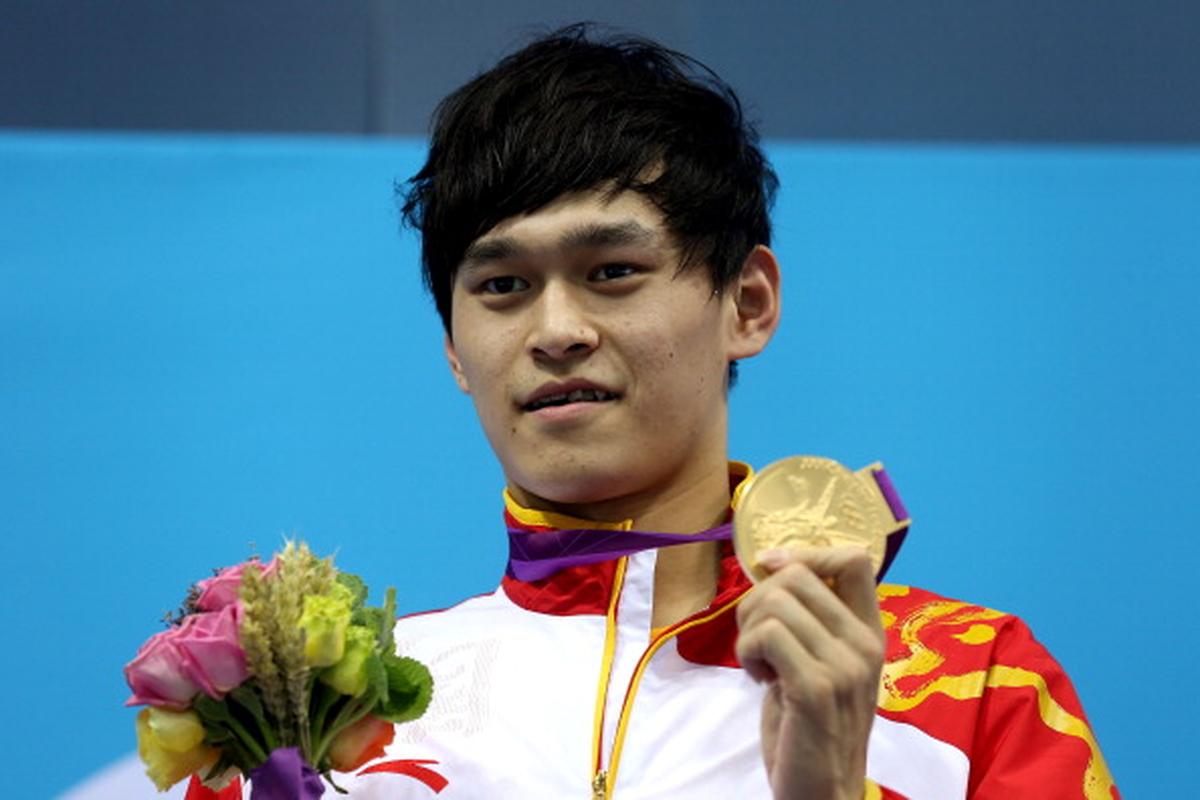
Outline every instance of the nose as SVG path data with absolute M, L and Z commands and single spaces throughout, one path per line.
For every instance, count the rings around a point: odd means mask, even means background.
M 570 288 L 557 281 L 550 281 L 543 289 L 534 308 L 526 348 L 536 359 L 559 361 L 580 357 L 592 352 L 599 345 L 599 334 L 586 307 Z

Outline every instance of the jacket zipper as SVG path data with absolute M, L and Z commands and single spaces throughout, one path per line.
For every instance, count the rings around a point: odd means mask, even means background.
M 594 714 L 593 733 L 593 760 L 594 770 L 591 784 L 593 800 L 608 800 L 607 772 L 604 765 L 603 750 L 604 727 L 608 693 L 610 685 L 618 635 L 617 626 L 617 611 L 621 596 L 628 559 L 623 557 L 618 562 L 614 576 L 609 604 L 606 614 L 606 633 Z
M 593 800 L 607 800 L 606 771 L 600 770 L 595 775 L 592 782 L 592 796 Z
M 601 755 L 597 743 L 597 769 L 592 782 L 593 800 L 611 800 L 611 792 L 615 787 L 617 774 L 630 711 L 644 671 L 652 657 L 663 644 L 683 631 L 710 621 L 734 608 L 747 593 L 743 592 L 712 611 L 707 610 L 677 623 L 669 628 L 651 642 L 640 658 L 627 687 L 620 710 L 611 753 L 606 767 L 602 766 Z

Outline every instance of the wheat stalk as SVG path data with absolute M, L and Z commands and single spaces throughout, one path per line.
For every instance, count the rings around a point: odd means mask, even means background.
M 288 541 L 278 557 L 278 570 L 271 580 L 264 580 L 257 565 L 249 565 L 243 575 L 241 596 L 244 612 L 241 627 L 242 642 L 251 673 L 258 681 L 268 708 L 278 721 L 281 746 L 299 745 L 305 757 L 311 757 L 311 736 L 309 714 L 311 687 L 311 672 L 305 657 L 305 635 L 299 624 L 306 595 L 327 595 L 333 589 L 335 572 L 331 559 L 318 559 L 305 544 Z
M 270 585 L 263 580 L 259 566 L 251 563 L 243 572 L 239 595 L 242 603 L 243 612 L 240 624 L 240 641 L 247 658 L 248 672 L 256 679 L 266 706 L 279 725 L 281 737 L 285 736 L 288 720 L 288 708 L 286 692 L 275 661 L 274 650 L 269 632 L 272 607 Z

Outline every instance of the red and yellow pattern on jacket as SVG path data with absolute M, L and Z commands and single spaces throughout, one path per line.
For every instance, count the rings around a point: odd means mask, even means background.
M 1064 671 L 1018 617 L 959 601 L 949 600 L 919 589 L 885 584 L 879 587 L 880 608 L 888 645 L 879 698 L 879 716 L 921 727 L 968 755 L 970 766 L 967 796 L 975 800 L 1028 797 L 1106 799 L 1120 797 L 1080 703 Z

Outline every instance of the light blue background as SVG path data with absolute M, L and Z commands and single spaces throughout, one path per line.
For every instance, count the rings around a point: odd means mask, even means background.
M 414 172 L 423 154 L 422 142 L 323 138 L 0 134 L 0 601 L 5 612 L 3 753 L 21 780 L 34 775 L 49 797 L 134 747 L 121 668 L 195 578 L 298 534 L 379 589 L 397 584 L 403 612 L 439 606 L 494 587 L 505 559 L 498 504 L 501 480 L 466 399 L 457 393 L 442 363 L 440 326 L 419 288 L 415 239 L 398 231 L 391 183 Z M 1200 150 L 774 145 L 768 147 L 785 186 L 777 207 L 777 246 L 786 274 L 785 323 L 767 354 L 745 365 L 733 399 L 733 455 L 759 465 L 797 451 L 830 455 L 854 467 L 884 459 L 916 522 L 890 578 L 1021 614 L 1071 673 L 1119 784 L 1127 797 L 1158 797 L 1186 787 L 1195 715 L 1197 449 Z

